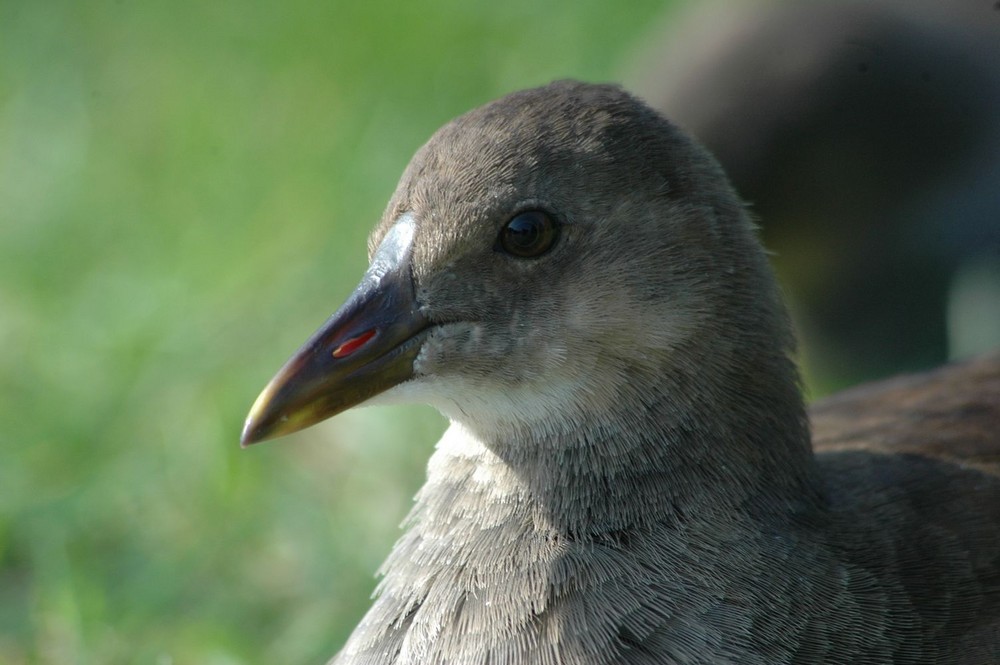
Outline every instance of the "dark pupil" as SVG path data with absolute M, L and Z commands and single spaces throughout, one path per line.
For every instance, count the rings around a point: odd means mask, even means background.
M 543 224 L 536 214 L 527 213 L 517 216 L 509 222 L 506 228 L 506 233 L 507 241 L 516 248 L 523 249 L 530 249 L 538 242 L 542 234 L 542 230 Z

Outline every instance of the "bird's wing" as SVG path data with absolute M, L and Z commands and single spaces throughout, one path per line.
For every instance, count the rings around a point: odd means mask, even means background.
M 849 389 L 818 401 L 810 407 L 814 448 L 819 452 L 859 449 L 888 453 L 908 453 L 949 460 L 1000 476 L 1000 352 L 949 365 L 924 373 L 901 376 Z

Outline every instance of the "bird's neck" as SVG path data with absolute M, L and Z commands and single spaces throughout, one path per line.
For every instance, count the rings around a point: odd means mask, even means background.
M 789 395 L 760 396 L 753 377 L 733 378 L 744 397 L 727 400 L 730 410 L 712 408 L 718 402 L 698 393 L 696 377 L 674 377 L 674 385 L 658 384 L 662 393 L 644 385 L 645 403 L 574 414 L 572 422 L 551 420 L 546 427 L 478 430 L 454 419 L 429 462 L 427 481 L 419 494 L 406 531 L 385 563 L 373 621 L 359 626 L 349 646 L 360 652 L 384 639 L 385 617 L 392 617 L 391 632 L 408 635 L 404 645 L 422 645 L 430 650 L 452 648 L 482 655 L 507 635 L 530 636 L 529 643 L 561 616 L 545 613 L 571 593 L 588 594 L 647 580 L 618 567 L 632 558 L 604 559 L 598 553 L 646 542 L 655 533 L 657 565 L 669 573 L 658 584 L 672 596 L 697 593 L 685 576 L 698 569 L 703 578 L 728 551 L 726 545 L 761 530 L 761 519 L 771 524 L 812 508 L 812 456 L 794 380 Z M 600 629 L 625 619 L 609 611 L 594 619 L 596 629 L 572 634 L 568 639 L 617 633 Z M 502 626 L 504 630 L 485 630 L 449 643 L 450 629 L 463 626 Z M 412 662 L 429 662 L 432 658 L 414 657 Z M 628 598 L 640 587 L 621 592 Z
M 456 422 L 443 439 L 430 466 L 426 498 L 446 495 L 448 503 L 465 496 L 477 506 L 492 506 L 491 521 L 518 507 L 521 516 L 558 533 L 581 537 L 641 527 L 656 522 L 681 522 L 707 510 L 747 514 L 804 510 L 819 500 L 807 423 L 792 364 L 775 369 L 787 377 L 761 373 L 738 373 L 725 378 L 731 393 L 724 396 L 703 393 L 701 376 L 674 372 L 666 379 L 661 373 L 645 382 L 641 371 L 630 372 L 631 399 L 614 399 L 598 408 L 569 410 L 539 426 L 513 424 L 476 429 Z

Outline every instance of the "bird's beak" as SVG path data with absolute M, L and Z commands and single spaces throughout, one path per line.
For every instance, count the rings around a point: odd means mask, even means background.
M 413 377 L 413 364 L 425 335 L 419 334 L 430 326 L 417 302 L 410 265 L 413 219 L 403 218 L 389 231 L 372 260 L 371 266 L 349 299 L 285 364 L 263 390 L 251 408 L 241 436 L 242 446 L 298 431 L 339 413 Z

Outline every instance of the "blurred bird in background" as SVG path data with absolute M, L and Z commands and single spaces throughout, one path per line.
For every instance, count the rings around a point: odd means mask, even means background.
M 800 329 L 808 376 L 827 390 L 900 371 L 924 368 L 993 348 L 1000 342 L 1000 5 L 986 0 L 882 0 L 875 2 L 698 3 L 672 16 L 667 28 L 644 58 L 635 86 L 652 104 L 700 139 L 716 155 L 758 219 Z

